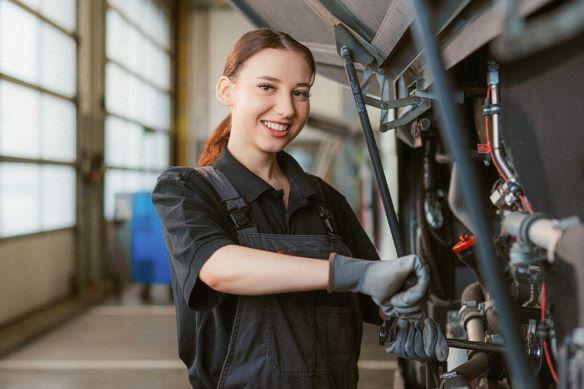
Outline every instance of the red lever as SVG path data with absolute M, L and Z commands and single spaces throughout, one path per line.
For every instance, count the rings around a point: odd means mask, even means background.
M 452 248 L 453 252 L 458 254 L 463 252 L 464 251 L 473 247 L 477 239 L 474 235 L 469 236 L 465 233 L 462 233 L 459 238 L 459 240 Z

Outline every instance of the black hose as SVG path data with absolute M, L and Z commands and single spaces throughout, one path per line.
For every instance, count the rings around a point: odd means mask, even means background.
M 501 274 L 497 266 L 495 251 L 491 238 L 490 229 L 487 223 L 487 215 L 486 210 L 480 201 L 483 196 L 480 190 L 476 172 L 468 152 L 471 148 L 460 125 L 453 98 L 442 63 L 435 35 L 432 30 L 427 8 L 424 0 L 411 0 L 416 15 L 415 24 L 415 37 L 418 44 L 424 51 L 427 66 L 434 78 L 434 90 L 437 96 L 438 114 L 441 125 L 441 132 L 442 138 L 457 165 L 466 189 L 463 193 L 463 198 L 466 204 L 478 238 L 477 251 L 479 259 L 479 268 L 485 282 L 487 290 L 497 302 L 497 306 L 500 312 L 502 336 L 511 349 L 511 353 L 506 354 L 506 360 L 511 372 L 512 380 L 517 387 L 533 389 L 537 386 L 528 364 L 517 325 L 516 315 Z

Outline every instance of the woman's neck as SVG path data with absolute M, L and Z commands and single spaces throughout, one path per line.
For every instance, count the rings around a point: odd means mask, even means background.
M 276 153 L 268 153 L 249 147 L 241 147 L 231 142 L 230 138 L 227 146 L 231 154 L 248 169 L 268 183 L 278 181 L 283 174 L 277 162 L 277 158 Z

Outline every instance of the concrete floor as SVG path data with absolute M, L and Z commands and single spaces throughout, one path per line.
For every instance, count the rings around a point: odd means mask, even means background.
M 185 367 L 177 357 L 177 350 L 174 308 L 169 303 L 167 288 L 155 287 L 152 291 L 152 301 L 145 306 L 139 298 L 140 291 L 137 286 L 128 289 L 120 299 L 113 298 L 91 308 L 85 313 L 48 333 L 0 360 L 0 388 L 7 389 L 41 388 L 46 389 L 76 389 L 80 388 L 103 389 L 121 388 L 126 389 L 156 389 L 189 388 Z M 385 354 L 382 347 L 377 345 L 377 327 L 366 325 L 360 364 L 360 389 L 379 388 L 387 389 L 401 387 L 398 378 L 394 384 L 395 359 Z

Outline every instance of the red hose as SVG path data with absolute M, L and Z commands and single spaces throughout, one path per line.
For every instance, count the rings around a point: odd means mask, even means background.
M 543 343 L 544 349 L 544 354 L 548 367 L 553 379 L 557 383 L 558 381 L 558 376 L 556 372 L 555 368 L 552 362 L 548 345 L 547 340 L 544 339 Z M 542 283 L 541 294 L 541 319 L 542 323 L 545 319 L 546 313 L 546 287 L 545 283 Z
M 490 140 L 490 134 L 489 119 L 485 115 L 484 120 L 485 134 L 489 152 L 490 158 L 498 173 L 505 182 L 507 182 L 509 178 L 505 175 L 495 159 Z M 543 343 L 545 359 L 552 377 L 557 384 L 558 381 L 558 376 L 551 359 L 549 348 L 547 340 L 544 340 Z M 541 292 L 541 321 L 545 321 L 546 303 L 546 291 L 545 284 L 543 282 Z M 530 203 L 524 195 L 520 195 L 519 199 L 525 210 L 532 215 L 533 209 Z M 487 88 L 486 102 L 489 103 L 491 95 L 491 87 Z

